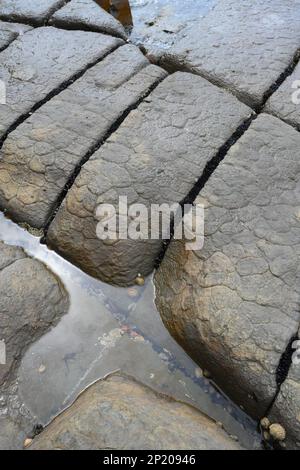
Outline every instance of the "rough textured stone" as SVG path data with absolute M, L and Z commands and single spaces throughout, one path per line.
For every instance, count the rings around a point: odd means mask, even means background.
M 162 246 L 161 240 L 118 240 L 113 243 L 98 239 L 96 234 L 97 220 L 95 215 L 98 204 L 109 203 L 118 208 L 119 196 L 128 196 L 128 204 L 143 203 L 148 207 L 153 203 L 157 204 L 179 202 L 184 199 L 202 173 L 207 163 L 236 129 L 251 113 L 250 109 L 236 100 L 233 96 L 197 76 L 179 72 L 164 80 L 139 108 L 131 113 L 121 126 L 84 166 L 50 227 L 47 240 L 64 256 L 92 275 L 108 282 L 123 285 L 131 284 L 139 272 L 144 276 L 153 270 L 155 260 Z
M 111 15 L 104 10 L 93 0 L 73 0 L 56 12 L 51 19 L 50 23 L 60 27 L 84 29 L 91 31 L 102 32 L 126 39 L 127 37 L 124 28 L 120 22 L 118 21 Z
M 12 21 L 29 22 L 36 25 L 40 25 L 44 23 L 54 11 L 64 5 L 66 0 L 1 0 L 0 5 L 0 18 L 6 20 Z
M 6 342 L 6 365 L 0 365 L 0 386 L 4 383 L 12 372 L 27 347 L 55 323 L 68 309 L 68 297 L 62 285 L 57 279 L 43 264 L 28 257 L 22 249 L 8 246 L 0 242 L 0 338 Z
M 208 450 L 241 450 L 239 444 L 233 441 L 219 426 L 196 409 L 158 393 L 128 377 L 116 374 L 94 384 L 78 398 L 72 406 L 53 421 L 34 441 L 30 448 L 34 450 L 47 449 L 80 450 L 101 450 L 105 449 L 126 450 L 149 449 L 166 450 L 177 449 L 187 450 L 191 449 Z
M 160 0 L 155 2 L 147 0 L 130 0 L 133 19 L 133 28 L 130 35 L 130 39 L 136 44 L 140 44 L 156 59 L 182 37 L 186 28 L 198 22 L 214 8 L 218 0 L 202 0 L 198 1 L 184 0 Z
M 276 372 L 282 354 L 298 328 L 300 315 L 299 308 L 300 278 L 300 188 L 299 133 L 273 116 L 262 114 L 253 123 L 241 139 L 234 145 L 201 192 L 197 202 L 205 205 L 205 235 L 204 248 L 200 251 L 186 251 L 183 241 L 173 241 L 156 275 L 157 305 L 164 322 L 172 334 L 199 364 L 210 371 L 217 382 L 238 404 L 242 404 L 255 417 L 263 417 L 276 392 Z
M 300 450 L 300 375 L 299 352 L 293 351 L 294 356 L 288 376 L 284 383 L 282 384 L 278 395 L 274 403 L 269 415 L 271 422 L 275 423 L 279 423 L 286 429 L 286 438 L 285 442 L 287 449 L 294 450 Z M 298 336 L 300 338 L 300 330 Z
M 272 113 L 285 121 L 295 126 L 300 130 L 300 63 L 299 63 L 292 74 L 289 76 L 279 88 L 271 97 L 267 102 L 265 108 L 266 112 Z
M 25 32 L 30 30 L 32 28 L 30 26 L 14 23 L 9 23 L 0 21 L 0 51 L 1 51 L 20 35 L 24 34 Z
M 150 64 L 137 47 L 130 45 L 120 48 L 84 74 L 83 77 L 43 106 L 13 132 L 9 135 L 0 152 L 0 207 L 8 211 L 17 222 L 27 222 L 32 226 L 40 228 L 44 226 L 59 196 L 76 167 L 91 148 L 103 139 L 110 128 L 126 110 L 135 105 L 152 86 L 167 75 L 162 69 Z
M 91 33 L 79 31 L 66 31 L 50 27 L 42 27 L 28 32 L 16 40 L 0 54 L 0 78 L 6 83 L 7 95 L 7 105 L 0 105 L 0 138 L 16 120 L 25 113 L 29 112 L 34 105 L 45 98 L 52 91 L 90 64 L 99 59 L 121 44 L 122 40 L 95 33 Z
M 172 49 L 165 54 L 162 60 L 165 66 L 178 69 L 180 67 L 199 74 L 222 86 L 229 89 L 248 104 L 256 106 L 262 103 L 264 94 L 285 70 L 292 60 L 299 46 L 300 40 L 300 0 L 294 0 L 265 2 L 265 0 L 223 0 L 204 18 L 185 32 L 185 37 L 177 42 Z

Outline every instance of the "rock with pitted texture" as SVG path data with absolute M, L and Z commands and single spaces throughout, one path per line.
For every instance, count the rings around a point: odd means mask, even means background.
M 0 207 L 8 211 L 15 221 L 28 223 L 34 227 L 40 228 L 44 227 L 59 197 L 76 168 L 104 138 L 114 124 L 139 101 L 155 84 L 166 76 L 166 72 L 148 62 L 139 49 L 132 45 L 124 45 L 86 72 L 82 77 L 44 105 L 8 136 L 0 152 Z
M 0 139 L 21 116 L 31 111 L 34 106 L 48 97 L 53 91 L 57 91 L 66 83 L 87 67 L 103 57 L 123 42 L 119 39 L 97 33 L 78 31 L 66 31 L 50 27 L 44 27 L 33 29 L 17 39 L 0 54 L 0 78 L 6 85 L 6 104 L 0 105 Z
M 121 285 L 133 284 L 139 273 L 143 278 L 152 271 L 157 257 L 162 247 L 162 239 L 134 240 L 130 238 L 113 240 L 105 240 L 98 238 L 97 226 L 100 219 L 96 213 L 99 205 L 104 203 L 114 205 L 118 214 L 119 196 L 127 197 L 128 205 L 142 202 L 149 210 L 151 204 L 170 204 L 182 201 L 193 187 L 208 162 L 225 142 L 251 114 L 251 110 L 231 95 L 197 76 L 179 72 L 165 79 L 136 110 L 132 111 L 119 128 L 91 158 L 82 168 L 80 173 L 59 210 L 48 231 L 48 242 L 64 256 L 90 274 L 108 282 Z
M 100 32 L 127 39 L 127 36 L 121 23 L 103 9 L 93 0 L 72 0 L 62 8 L 56 12 L 50 20 L 50 24 L 60 27 L 64 27 L 68 29 L 85 29 L 89 31 L 93 31 Z
M 27 347 L 41 336 L 59 320 L 63 314 L 67 313 L 69 303 L 68 296 L 64 288 L 57 278 L 41 263 L 28 257 L 22 249 L 6 245 L 0 241 L 0 339 L 4 340 L 6 349 L 6 364 L 0 364 L 0 385 L 10 379 Z
M 197 362 L 204 368 L 208 369 L 217 382 L 239 405 L 243 405 L 252 416 L 261 418 L 267 411 L 277 391 L 277 368 L 290 340 L 297 333 L 300 317 L 299 307 L 300 281 L 300 163 L 299 156 L 300 134 L 291 127 L 272 116 L 261 114 L 251 125 L 249 129 L 231 149 L 208 181 L 196 202 L 205 206 L 205 236 L 203 249 L 199 251 L 186 251 L 184 241 L 173 241 L 156 275 L 157 305 L 164 322 L 171 333 Z
M 260 0 L 221 0 L 212 11 L 195 25 L 185 31 L 185 37 L 174 44 L 173 48 L 166 52 L 161 59 L 164 66 L 170 69 L 179 68 L 196 73 L 231 91 L 243 101 L 252 106 L 258 106 L 263 103 L 265 94 L 292 62 L 300 43 L 300 0 L 275 0 L 268 2 Z
M 44 24 L 47 20 L 55 11 L 57 9 L 63 6 L 66 0 L 1 0 L 0 5 L 0 19 L 11 21 L 29 22 L 35 25 L 40 25 Z
M 34 450 L 53 450 L 57 449 L 66 450 L 133 450 L 146 449 L 169 450 L 241 450 L 240 445 L 232 440 L 218 425 L 195 408 L 164 395 L 159 394 L 146 386 L 130 378 L 120 374 L 114 374 L 104 380 L 100 380 L 80 395 L 74 404 L 59 416 L 38 436 L 34 440 L 29 449 Z

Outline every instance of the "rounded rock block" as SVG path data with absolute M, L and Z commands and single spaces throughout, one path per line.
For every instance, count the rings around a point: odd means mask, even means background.
M 271 116 L 262 114 L 253 122 L 248 130 L 231 149 L 209 180 L 196 201 L 205 207 L 205 227 L 204 248 L 199 251 L 186 251 L 184 241 L 173 240 L 155 277 L 157 293 L 156 302 L 164 323 L 175 338 L 202 367 L 208 369 L 216 381 L 238 404 L 243 406 L 254 418 L 263 418 L 277 391 L 277 368 L 290 340 L 297 333 L 300 317 L 299 307 L 300 281 L 299 257 L 300 253 L 300 164 L 299 157 L 300 135 L 291 127 Z
M 0 364 L 0 386 L 10 379 L 27 347 L 41 336 L 59 320 L 63 314 L 67 313 L 69 305 L 69 297 L 60 281 L 40 262 L 28 257 L 22 249 L 6 245 L 0 241 L 0 288 L 1 292 L 0 301 L 0 339 L 4 341 L 6 359 L 4 364 Z
M 105 449 L 118 450 L 134 450 L 145 449 L 170 450 L 174 449 L 181 450 L 242 450 L 241 446 L 227 435 L 218 425 L 195 408 L 164 395 L 158 394 L 153 390 L 129 377 L 119 374 L 113 374 L 104 380 L 100 380 L 80 395 L 73 405 L 56 418 L 33 442 L 29 449 L 34 450 L 101 450 Z

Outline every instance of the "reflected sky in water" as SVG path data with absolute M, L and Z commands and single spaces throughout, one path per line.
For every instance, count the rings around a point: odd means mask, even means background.
M 254 423 L 235 405 L 217 390 L 213 384 L 202 376 L 202 372 L 173 339 L 164 326 L 156 309 L 154 301 L 155 292 L 152 278 L 148 278 L 144 287 L 121 288 L 109 286 L 88 276 L 40 243 L 39 238 L 33 236 L 0 214 L 0 239 L 6 243 L 23 247 L 28 254 L 46 264 L 62 281 L 70 296 L 70 310 L 55 327 L 29 348 L 23 358 L 18 375 L 18 391 L 20 402 L 25 404 L 37 422 L 45 425 L 75 400 L 79 393 L 96 380 L 113 371 L 119 370 L 123 371 L 155 389 L 192 404 L 217 421 L 221 421 L 229 433 L 239 437 L 241 443 L 248 448 L 259 447 L 259 439 Z

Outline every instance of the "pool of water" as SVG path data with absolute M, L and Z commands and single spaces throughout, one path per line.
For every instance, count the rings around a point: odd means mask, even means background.
M 70 309 L 57 325 L 29 348 L 24 356 L 19 369 L 14 401 L 24 408 L 34 423 L 45 425 L 75 400 L 79 393 L 96 380 L 113 371 L 121 370 L 159 391 L 192 404 L 217 421 L 222 422 L 226 430 L 232 435 L 237 436 L 242 444 L 248 448 L 260 447 L 260 438 L 256 431 L 256 424 L 214 386 L 212 382 L 203 377 L 202 372 L 173 339 L 164 326 L 155 306 L 155 292 L 152 277 L 148 278 L 144 286 L 127 289 L 109 286 L 88 276 L 40 243 L 40 239 L 32 235 L 0 214 L 0 239 L 8 244 L 22 247 L 28 254 L 44 263 L 61 279 L 70 296 Z

